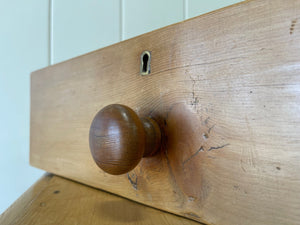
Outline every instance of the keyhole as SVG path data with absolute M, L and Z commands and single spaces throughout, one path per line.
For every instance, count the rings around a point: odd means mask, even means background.
M 145 73 L 147 71 L 148 59 L 149 58 L 147 54 L 146 53 L 143 57 L 143 71 L 141 71 Z
M 141 54 L 141 58 L 140 73 L 142 75 L 149 75 L 150 73 L 150 69 L 151 53 L 149 51 L 145 51 Z

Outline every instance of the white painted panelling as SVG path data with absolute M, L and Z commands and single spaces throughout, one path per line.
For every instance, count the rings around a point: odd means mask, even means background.
M 183 20 L 192 17 L 223 7 L 239 2 L 241 0 L 212 0 L 208 1 L 196 0 L 123 0 L 112 0 L 108 1 L 102 0 L 88 0 L 84 1 L 60 0 L 52 0 L 51 15 L 51 63 L 57 63 L 86 53 L 115 43 L 142 34 Z
M 123 0 L 122 3 L 123 8 L 122 12 L 123 20 L 123 38 L 126 39 L 160 28 L 183 20 L 184 18 L 184 1 L 182 0 Z
M 0 176 L 1 180 L 0 191 L 0 214 L 8 207 L 40 177 L 43 172 L 34 168 L 29 165 L 29 149 L 30 105 L 30 73 L 35 70 L 48 66 L 49 56 L 48 44 L 49 45 L 48 21 L 49 13 L 48 9 L 49 5 L 48 0 L 29 0 L 25 1 L 17 0 L 12 0 L 8 1 L 1 1 L 0 14 L 0 101 Z
M 74 57 L 115 43 L 120 41 L 121 34 L 120 33 L 120 0 L 87 0 L 83 1 L 75 0 L 52 0 L 52 59 L 52 63 L 57 63 Z
M 214 10 L 228 6 L 242 1 L 243 0 L 211 0 L 207 1 L 201 0 L 187 0 L 188 15 L 186 16 L 189 18 L 193 17 L 206 13 L 210 12 Z

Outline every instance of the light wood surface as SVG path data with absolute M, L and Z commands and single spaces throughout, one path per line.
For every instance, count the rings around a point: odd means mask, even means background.
M 121 197 L 105 192 L 50 174 L 43 177 L 26 192 L 9 208 L 0 216 L 0 225 L 18 224 L 23 225 L 72 225 L 76 224 L 89 225 L 100 224 L 111 225 L 123 224 L 138 225 L 155 225 L 159 224 L 174 225 L 197 225 L 199 223 L 171 214 L 152 208 L 148 207 Z
M 32 165 L 45 170 L 134 200 L 202 222 L 219 225 L 240 224 L 299 224 L 300 218 L 300 34 L 300 0 L 254 0 L 245 2 L 140 36 L 33 73 L 31 81 L 31 149 L 30 160 Z M 141 163 L 130 173 L 118 176 L 109 175 L 101 171 L 93 161 L 88 144 L 89 128 L 95 114 L 103 107 L 115 103 L 127 105 L 141 116 L 150 116 L 158 122 L 164 134 L 162 151 L 154 157 L 142 159 Z M 140 54 L 145 50 L 151 51 L 151 75 L 139 76 Z

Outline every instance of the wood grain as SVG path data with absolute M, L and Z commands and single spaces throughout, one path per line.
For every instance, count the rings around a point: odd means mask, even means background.
M 118 194 L 139 202 L 202 222 L 221 225 L 232 224 L 299 224 L 300 218 L 300 67 L 300 0 L 254 0 L 248 1 L 146 34 L 33 73 L 31 81 L 31 149 L 30 160 L 32 165 L 77 181 Z M 149 116 L 157 120 L 165 135 L 161 153 L 154 157 L 142 159 L 141 163 L 129 174 L 118 176 L 111 176 L 101 171 L 94 163 L 90 154 L 88 140 L 89 127 L 94 116 L 104 106 L 116 103 L 127 105 L 141 116 Z M 145 50 L 151 51 L 151 75 L 139 76 L 140 55 Z
M 119 197 L 66 179 L 48 174 L 42 178 L 37 182 L 27 191 L 9 208 L 0 216 L 0 225 L 6 225 L 10 224 L 19 225 L 58 225 L 78 224 L 91 225 L 101 224 L 110 225 L 126 224 L 135 225 L 163 224 L 178 225 L 196 225 L 199 223 L 139 204 L 124 198 Z

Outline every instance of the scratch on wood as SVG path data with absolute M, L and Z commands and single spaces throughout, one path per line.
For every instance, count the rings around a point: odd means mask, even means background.
M 204 133 L 202 136 L 204 140 L 208 139 L 209 137 L 207 133 Z
M 292 35 L 294 31 L 296 23 L 297 23 L 297 19 L 293 19 L 295 20 L 292 20 L 290 28 L 290 35 Z
M 215 127 L 215 124 L 208 129 L 208 134 L 210 134 L 211 130 Z
M 188 202 L 192 202 L 195 201 L 196 198 L 192 196 L 189 196 L 188 198 Z
M 138 189 L 137 186 L 137 181 L 138 179 L 136 175 L 135 176 L 135 180 L 134 180 L 131 178 L 129 173 L 127 173 L 127 176 L 129 181 L 134 189 L 137 190 Z
M 199 104 L 199 100 L 197 96 L 196 98 L 195 95 L 194 90 L 192 93 L 193 97 L 192 95 L 193 100 L 190 102 L 190 105 L 195 107 Z
M 204 124 L 207 125 L 210 118 L 211 117 L 207 117 L 204 121 Z
M 196 83 L 196 79 L 194 79 L 190 74 L 190 80 L 191 80 L 193 84 L 192 85 L 192 102 L 191 100 L 190 105 L 196 108 L 199 103 L 199 98 L 195 96 L 195 89 Z
M 243 166 L 243 162 L 241 158 L 240 163 L 240 165 L 243 171 L 246 172 L 245 168 Z
M 183 166 L 193 158 L 199 154 L 199 152 L 204 151 L 204 149 L 202 145 L 197 151 L 197 152 L 194 153 L 194 154 L 184 161 L 183 161 L 182 165 L 183 163 Z
M 211 147 L 207 150 L 210 151 L 220 149 L 221 149 L 229 145 L 230 144 L 226 144 L 224 145 L 215 147 Z
M 190 212 L 186 212 L 188 213 L 184 213 L 184 215 L 191 217 L 197 218 L 200 219 L 200 218 L 197 214 Z
M 204 225 L 208 224 L 208 222 L 204 221 L 203 220 L 201 217 L 194 213 L 190 212 L 185 212 L 187 213 L 183 213 L 185 217 L 187 217 L 191 218 L 196 219 L 199 224 Z M 203 223 L 199 221 L 200 218 L 203 222 Z

